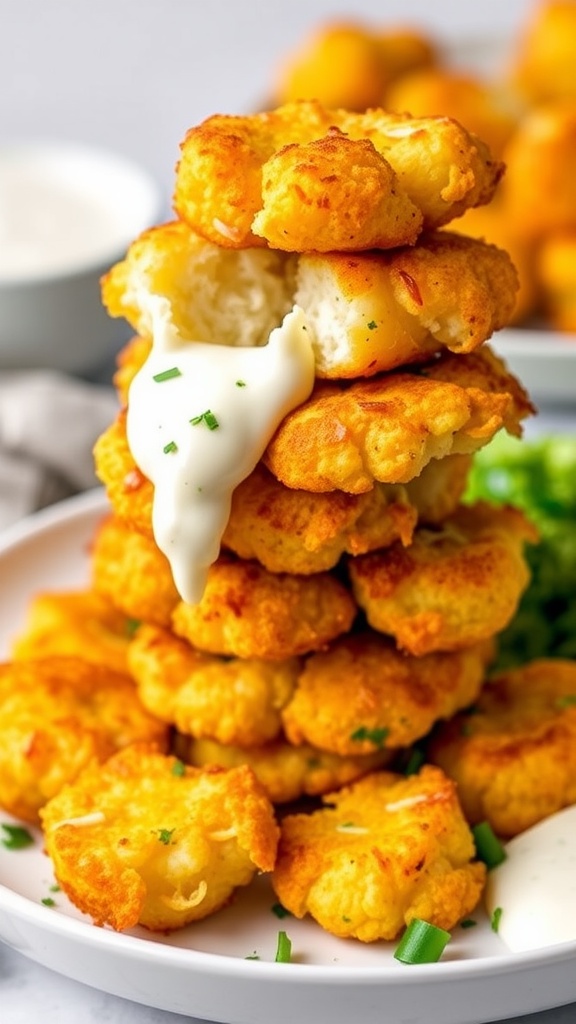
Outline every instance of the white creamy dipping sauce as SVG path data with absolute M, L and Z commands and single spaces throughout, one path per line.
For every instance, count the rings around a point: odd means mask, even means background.
M 515 837 L 506 844 L 507 860 L 489 872 L 485 899 L 489 914 L 493 915 L 498 907 L 501 911 L 497 934 L 514 953 L 576 940 L 576 805 L 555 814 Z
M 194 604 L 201 600 L 209 568 L 219 556 L 221 538 L 229 518 L 233 490 L 255 467 L 281 420 L 308 397 L 314 384 L 314 354 L 302 310 L 297 307 L 287 314 L 281 326 L 273 330 L 266 346 L 251 348 L 181 341 L 169 320 L 169 310 L 163 300 L 157 300 L 152 352 L 130 385 L 127 419 L 128 444 L 138 467 L 154 484 L 153 529 L 157 545 L 169 561 L 177 590 L 187 603 Z

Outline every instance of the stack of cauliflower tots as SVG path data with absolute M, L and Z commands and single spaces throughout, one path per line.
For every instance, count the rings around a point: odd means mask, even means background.
M 465 713 L 480 699 L 500 631 L 510 622 L 528 580 L 522 547 L 538 540 L 532 525 L 515 509 L 461 503 L 473 454 L 502 429 L 519 436 L 523 419 L 533 411 L 527 394 L 485 342 L 513 313 L 517 276 L 505 251 L 444 229 L 469 207 L 489 202 L 503 170 L 482 143 L 451 119 L 326 110 L 316 102 L 293 102 L 267 113 L 241 117 L 215 116 L 189 131 L 182 145 L 175 195 L 176 220 L 141 235 L 103 281 L 103 299 L 111 315 L 126 317 L 138 334 L 121 354 L 115 380 L 123 409 L 95 446 L 96 467 L 112 507 L 92 540 L 92 584 L 85 594 L 39 595 L 6 673 L 28 674 L 32 658 L 55 706 L 58 665 L 84 658 L 84 674 L 93 676 L 89 712 L 80 694 L 75 736 L 56 783 L 44 786 L 27 820 L 40 816 L 58 880 L 71 899 L 99 923 L 167 930 L 213 913 L 258 872 L 270 872 L 277 899 L 297 917 L 309 914 L 327 931 L 365 941 L 395 939 L 415 916 L 449 930 L 479 903 L 486 871 L 475 855 L 470 824 L 489 815 L 482 801 L 457 791 L 460 728 L 442 743 L 442 722 L 485 720 Z M 202 599 L 193 604 L 183 601 L 153 531 L 154 486 L 133 457 L 126 430 L 133 381 L 147 374 L 160 309 L 174 334 L 173 360 L 186 345 L 263 346 L 296 306 L 314 352 L 315 378 L 310 395 L 284 416 L 247 477 L 235 489 L 218 559 L 210 566 Z M 102 747 L 80 752 L 107 722 L 113 735 Z M 67 717 L 54 714 L 50 743 L 70 730 Z M 215 411 L 202 428 L 225 430 Z

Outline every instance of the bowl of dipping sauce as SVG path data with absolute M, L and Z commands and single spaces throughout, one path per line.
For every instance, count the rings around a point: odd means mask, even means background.
M 88 377 L 111 360 L 130 333 L 128 328 L 108 317 L 100 299 L 100 277 L 122 256 L 133 239 L 158 219 L 161 208 L 161 193 L 151 176 L 142 168 L 119 155 L 76 143 L 16 143 L 0 146 L 0 369 L 50 368 Z

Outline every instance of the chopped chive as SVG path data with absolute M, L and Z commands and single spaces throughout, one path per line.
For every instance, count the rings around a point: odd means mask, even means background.
M 489 870 L 495 867 L 506 860 L 507 854 L 500 840 L 497 838 L 488 822 L 485 821 L 473 827 L 472 831 L 478 859 L 484 862 Z
M 371 729 L 365 726 L 360 726 L 351 734 L 350 739 L 354 741 L 362 741 L 367 740 L 373 743 L 378 747 L 382 747 L 389 733 L 389 729 L 384 727 L 379 727 Z
M 291 959 L 291 942 L 285 931 L 279 931 L 278 935 L 277 952 L 276 950 L 275 962 L 284 963 L 289 963 Z
M 49 887 L 49 891 L 55 893 L 61 892 L 61 888 L 59 884 L 55 883 Z
M 407 964 L 416 964 L 433 963 L 438 961 L 451 937 L 449 932 L 421 919 L 415 918 L 410 923 L 400 941 L 394 953 L 395 959 Z
M 172 367 L 153 375 L 153 380 L 156 382 L 162 382 L 182 375 L 180 369 L 177 367 Z
M 420 768 L 423 764 L 425 760 L 424 752 L 419 747 L 414 747 L 410 753 L 404 769 L 404 774 L 407 776 L 417 774 Z
M 271 909 L 277 918 L 281 919 L 292 916 L 290 911 L 285 908 L 281 903 L 278 902 L 272 905 Z
M 160 842 L 165 845 L 169 845 L 171 841 L 175 829 L 166 829 L 162 828 L 157 830 L 158 836 Z
M 477 926 L 477 921 L 468 917 L 460 922 L 460 927 L 463 929 L 468 929 Z
M 377 322 L 374 320 L 372 320 L 366 324 L 369 330 L 374 330 L 377 326 Z
M 243 380 L 240 379 L 235 381 L 235 383 L 237 387 L 241 388 L 246 387 L 246 382 Z
M 1 827 L 7 835 L 0 840 L 5 848 L 9 850 L 19 850 L 34 844 L 34 839 L 30 832 L 26 828 L 2 823 Z
M 163 454 L 173 453 L 178 450 L 176 443 L 172 440 L 166 444 L 163 448 Z
M 186 772 L 186 768 L 185 763 L 178 759 L 172 764 L 171 774 L 175 776 L 180 777 L 184 776 Z
M 42 906 L 43 905 L 49 907 L 53 907 L 56 905 L 55 900 L 51 897 L 46 897 L 41 899 Z
M 207 410 L 202 413 L 190 419 L 190 425 L 197 425 L 204 423 L 211 431 L 216 429 L 219 427 L 219 423 L 215 415 L 209 410 Z
M 501 919 L 503 911 L 501 907 L 496 907 L 493 912 L 491 919 L 491 929 L 496 933 L 498 933 Z
M 562 709 L 567 708 L 572 706 L 576 706 L 576 694 L 565 694 L 567 695 L 560 696 L 556 699 L 555 704 L 557 708 Z

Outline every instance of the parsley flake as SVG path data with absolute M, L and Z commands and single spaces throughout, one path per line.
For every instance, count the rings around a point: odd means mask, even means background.
M 166 829 L 162 828 L 157 830 L 159 841 L 163 844 L 168 846 L 171 842 L 172 836 L 175 830 L 176 829 Z
M 243 380 L 240 379 L 235 381 L 235 383 L 237 387 L 241 388 L 246 387 L 246 382 Z
M 377 322 L 374 320 L 372 320 L 366 324 L 369 330 L 374 330 L 377 326 Z
M 56 905 L 55 900 L 51 897 L 46 897 L 41 899 L 42 906 L 43 905 L 47 907 L 53 907 Z
M 292 916 L 290 911 L 285 908 L 281 903 L 278 902 L 272 905 L 271 909 L 277 918 L 282 919 L 286 917 Z
M 390 730 L 384 727 L 378 727 L 371 729 L 365 726 L 360 726 L 351 734 L 350 739 L 356 741 L 362 741 L 366 740 L 371 742 L 378 747 L 383 747 L 385 741 L 388 735 Z
M 496 907 L 493 912 L 491 919 L 491 926 L 492 930 L 496 933 L 498 932 L 503 911 L 501 907 Z
M 34 844 L 34 839 L 30 832 L 24 827 L 2 823 L 1 827 L 7 835 L 0 840 L 5 848 L 9 850 L 19 850 Z
M 178 449 L 176 443 L 172 440 L 166 444 L 163 448 L 163 454 L 175 453 Z
M 477 921 L 468 917 L 460 922 L 460 927 L 463 929 L 468 929 L 477 926 Z
M 210 431 L 217 429 L 219 425 L 217 418 L 210 410 L 207 410 L 202 413 L 190 419 L 190 425 L 197 425 L 204 423 Z
M 171 774 L 175 776 L 180 777 L 184 776 L 186 772 L 186 768 L 185 763 L 178 759 L 172 764 Z
M 153 380 L 156 382 L 161 382 L 181 376 L 182 374 L 178 367 L 172 367 L 153 375 Z

